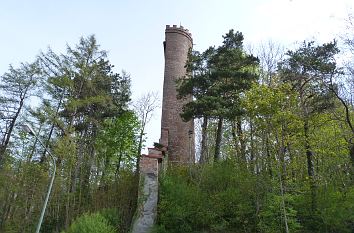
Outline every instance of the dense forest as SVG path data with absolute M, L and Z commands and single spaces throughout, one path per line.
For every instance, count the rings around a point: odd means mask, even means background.
M 1 110 L 0 185 L 0 232 L 34 232 L 53 169 L 52 161 L 48 158 L 47 151 L 53 154 L 57 168 L 56 175 L 49 203 L 41 230 L 41 232 L 58 232 L 66 227 L 78 216 L 86 212 L 92 212 L 105 209 L 105 213 L 116 216 L 117 222 L 123 231 L 127 230 L 136 205 L 137 179 L 134 170 L 139 152 L 139 137 L 141 126 L 138 114 L 128 108 L 131 96 L 129 75 L 124 72 L 120 74 L 114 72 L 105 51 L 100 49 L 94 36 L 82 38 L 76 46 L 67 48 L 66 53 L 58 54 L 51 50 L 41 53 L 33 63 L 25 63 L 17 68 L 10 66 L 10 70 L 1 76 L 1 91 L 0 106 Z M 23 131 L 20 126 L 26 123 L 34 128 L 35 137 Z
M 192 95 L 193 101 L 185 105 L 181 118 L 196 121 L 196 142 L 197 160 L 194 165 L 170 167 L 160 180 L 160 194 L 156 232 L 353 232 L 354 225 L 354 36 L 352 26 L 341 38 L 322 44 L 312 41 L 304 41 L 287 50 L 272 42 L 250 47 L 245 46 L 243 33 L 232 30 L 226 33 L 220 46 L 212 46 L 203 52 L 191 51 L 186 66 L 189 77 L 181 77 L 176 84 L 180 99 Z M 126 72 L 116 73 L 105 51 L 100 48 L 94 36 L 81 39 L 76 46 L 67 46 L 65 53 L 58 54 L 50 49 L 39 54 L 33 63 L 24 63 L 17 67 L 10 66 L 8 71 L 0 76 L 0 232 L 35 232 L 51 176 L 56 176 L 40 232 L 128 232 L 137 203 L 139 158 L 145 138 L 145 128 L 156 106 L 156 95 L 150 92 L 135 103 L 131 104 L 130 77 Z M 32 126 L 34 135 L 23 130 L 22 125 Z M 48 153 L 53 155 L 56 168 L 54 173 L 53 164 Z

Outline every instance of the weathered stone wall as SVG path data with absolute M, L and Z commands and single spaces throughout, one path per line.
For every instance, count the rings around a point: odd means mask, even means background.
M 194 162 L 195 151 L 194 148 L 194 125 L 193 121 L 185 122 L 181 119 L 180 114 L 185 103 L 190 101 L 192 97 L 184 100 L 177 100 L 176 80 L 185 76 L 186 74 L 186 69 L 185 67 L 189 50 L 192 46 L 192 38 L 187 29 L 174 25 L 171 27 L 167 25 L 165 32 L 164 52 L 165 58 L 164 84 L 163 89 L 163 99 L 161 125 L 161 137 L 160 141 L 162 144 L 167 143 L 168 145 L 169 162 L 185 163 Z M 192 135 L 188 135 L 191 131 Z M 169 137 L 166 139 L 166 134 Z
M 158 190 L 158 159 L 146 156 L 142 156 L 140 162 L 140 178 L 139 185 L 138 204 L 135 218 L 132 229 L 132 233 L 146 233 L 150 232 L 155 222 L 157 214 Z

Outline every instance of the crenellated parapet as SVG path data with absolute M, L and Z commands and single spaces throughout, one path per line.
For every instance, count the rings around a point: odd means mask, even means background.
M 168 33 L 179 33 L 187 37 L 191 42 L 192 43 L 193 43 L 192 34 L 189 32 L 190 31 L 182 26 L 172 25 L 173 26 L 167 25 L 166 24 L 166 28 L 165 32 Z

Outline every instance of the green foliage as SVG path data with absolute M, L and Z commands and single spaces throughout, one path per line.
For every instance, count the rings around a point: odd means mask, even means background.
M 129 232 L 130 227 L 133 216 L 134 215 L 137 203 L 138 181 L 138 175 L 134 172 L 126 169 L 122 169 L 119 174 L 119 180 L 118 178 L 113 181 L 102 184 L 93 192 L 92 201 L 92 211 L 98 211 L 116 228 L 118 232 Z
M 194 96 L 193 100 L 186 103 L 183 107 L 183 111 L 181 114 L 182 119 L 187 121 L 192 119 L 204 117 L 205 125 L 207 124 L 207 118 L 212 119 L 218 119 L 217 135 L 215 139 L 215 145 L 214 160 L 218 160 L 221 158 L 220 153 L 224 119 L 233 120 L 237 117 L 241 116 L 244 112 L 240 104 L 240 100 L 245 91 L 251 87 L 252 83 L 256 81 L 258 77 L 258 71 L 259 59 L 251 54 L 247 54 L 243 48 L 243 37 L 242 33 L 231 29 L 223 38 L 223 44 L 217 48 L 210 47 L 202 53 L 191 51 L 186 65 L 188 74 L 192 74 L 189 78 L 182 77 L 178 80 L 177 85 L 178 98 L 182 99 L 188 96 Z M 205 155 L 205 145 L 203 145 L 203 152 Z M 204 127 L 202 134 L 206 134 Z
M 354 187 L 351 187 L 347 190 L 343 190 L 341 191 L 329 188 L 330 189 L 324 188 L 320 191 L 319 206 L 320 206 L 319 213 L 321 220 L 322 218 L 323 223 L 320 228 L 321 232 L 337 232 L 350 233 L 354 228 Z
M 223 38 L 223 44 L 217 48 L 210 47 L 202 53 L 195 51 L 191 51 L 187 65 L 187 70 L 193 74 L 190 78 L 181 78 L 178 83 L 178 95 L 180 99 L 191 94 L 195 99 L 187 104 L 183 107 L 182 117 L 186 120 L 194 118 L 199 118 L 203 116 L 214 117 L 222 117 L 232 119 L 236 116 L 241 114 L 242 110 L 238 106 L 240 95 L 243 91 L 249 89 L 251 85 L 257 78 L 257 70 L 259 59 L 246 53 L 243 48 L 243 36 L 241 32 L 230 30 Z
M 351 232 L 354 223 L 353 218 L 354 209 L 353 200 L 353 187 L 343 190 L 333 188 L 329 189 L 324 186 L 318 187 L 318 209 L 315 214 L 310 210 L 311 200 L 311 190 L 308 185 L 304 187 L 292 185 L 292 189 L 281 196 L 278 179 L 270 180 L 267 174 L 253 174 L 236 164 L 234 159 L 212 164 L 207 164 L 200 167 L 194 166 L 192 172 L 186 168 L 170 168 L 161 182 L 160 191 L 160 200 L 158 208 L 158 221 L 153 232 L 159 233 L 196 232 L 231 232 L 250 232 L 281 233 L 285 232 L 285 224 L 284 211 L 286 215 L 286 222 L 288 226 L 289 232 Z
M 25 112 L 29 103 L 28 99 L 35 95 L 36 86 L 41 77 L 40 77 L 37 63 L 27 64 L 22 63 L 20 68 L 15 69 L 11 64 L 8 72 L 0 76 L 0 167 L 3 165 L 8 149 L 15 149 L 12 147 L 8 148 L 11 143 L 18 143 L 14 139 L 17 131 L 15 127 L 20 120 L 21 115 Z
M 159 223 L 158 232 L 194 232 L 239 232 L 234 229 L 241 229 L 254 225 L 255 221 L 255 210 L 251 196 L 253 198 L 256 179 L 246 180 L 240 180 L 240 177 L 247 174 L 239 171 L 237 167 L 230 162 L 224 162 L 211 165 L 206 165 L 200 168 L 194 166 L 193 176 L 189 176 L 188 170 L 181 168 L 171 169 L 161 183 L 161 191 L 159 209 Z M 251 232 L 256 228 L 249 228 L 249 232 Z
M 286 52 L 287 58 L 279 63 L 279 73 L 282 81 L 290 83 L 295 91 L 296 90 L 301 101 L 301 113 L 303 117 L 306 117 L 317 112 L 321 112 L 334 107 L 334 96 L 330 88 L 335 88 L 332 80 L 333 80 L 335 76 L 341 73 L 337 66 L 335 57 L 339 52 L 336 41 L 335 41 L 321 45 L 315 45 L 314 41 L 309 42 L 303 42 L 301 46 L 294 51 L 290 51 Z
M 123 225 L 122 221 L 122 217 L 120 212 L 115 208 L 107 208 L 102 210 L 98 213 L 101 215 L 108 221 L 109 225 L 114 226 L 114 228 L 117 230 L 114 232 L 118 233 L 123 232 L 122 230 L 121 232 L 121 226 Z
M 258 84 L 254 84 L 250 90 L 246 92 L 244 97 L 242 100 L 242 105 L 247 113 L 247 115 L 253 118 L 256 124 L 258 129 L 264 129 L 268 126 L 274 127 L 285 123 L 289 127 L 295 130 L 296 126 L 294 125 L 300 124 L 299 119 L 296 114 L 296 111 L 298 102 L 295 94 L 291 89 L 289 85 L 285 84 L 274 87 L 269 87 L 265 85 Z
M 47 190 L 52 168 L 47 158 L 48 150 L 56 157 L 57 172 L 42 226 L 42 232 L 59 232 L 76 218 L 86 212 L 97 212 L 108 207 L 116 210 L 117 212 L 106 210 L 102 213 L 121 232 L 127 232 L 135 209 L 137 196 L 137 178 L 133 168 L 136 164 L 137 144 L 136 136 L 139 125 L 135 115 L 127 109 L 130 98 L 130 76 L 126 73 L 119 74 L 114 71 L 105 51 L 101 49 L 94 36 L 81 38 L 77 45 L 69 46 L 63 54 L 56 53 L 51 49 L 39 55 L 33 64 L 22 64 L 18 70 L 10 66 L 10 71 L 1 76 L 0 95 L 0 137 L 1 141 L 0 150 L 0 232 L 34 232 Z M 30 123 L 47 149 L 43 147 L 36 138 L 20 131 L 16 126 L 23 121 Z M 37 107 L 29 109 L 26 100 L 36 94 L 43 102 Z M 83 225 L 89 219 L 98 216 L 86 216 L 73 226 Z
M 136 116 L 133 112 L 127 111 L 118 117 L 105 120 L 102 128 L 98 134 L 95 147 L 98 153 L 98 157 L 100 165 L 104 167 L 104 175 L 101 181 L 104 183 L 113 180 L 115 176 L 117 176 L 122 165 L 126 168 L 133 168 L 135 164 L 137 154 L 138 146 L 138 142 L 137 138 L 139 127 L 139 123 Z
M 110 225 L 108 220 L 104 218 L 101 214 L 97 213 L 93 214 L 85 214 L 76 219 L 67 230 L 62 232 L 63 233 L 115 233 L 115 229 Z
M 12 217 L 5 221 L 0 222 L 0 226 L 3 227 L 4 232 L 17 232 L 21 231 L 26 232 L 34 232 L 36 227 L 37 219 L 36 220 L 29 218 L 32 216 L 39 216 L 43 202 L 42 201 L 44 191 L 47 187 L 47 177 L 46 168 L 38 164 L 27 162 L 21 162 L 17 164 L 11 164 L 6 163 L 4 168 L 0 171 L 0 198 L 7 201 L 3 203 L 0 212 L 1 216 L 6 216 L 11 213 Z M 15 204 L 20 208 L 9 213 L 8 208 Z M 12 193 L 18 193 L 18 195 L 14 197 Z
M 270 193 L 266 195 L 263 206 L 259 214 L 259 218 L 258 227 L 261 232 L 284 232 L 284 216 L 282 208 L 283 197 L 274 193 Z M 284 202 L 287 204 L 285 209 L 288 227 L 290 232 L 300 232 L 301 225 L 298 221 L 297 217 L 297 211 L 293 208 L 294 203 L 294 199 L 295 195 L 287 194 L 284 198 Z

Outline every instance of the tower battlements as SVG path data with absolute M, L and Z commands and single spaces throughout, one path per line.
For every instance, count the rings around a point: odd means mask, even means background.
M 189 30 L 185 28 L 182 26 L 172 25 L 173 26 L 167 25 L 166 26 L 166 31 L 164 32 L 169 33 L 179 33 L 185 36 L 192 42 L 193 42 L 192 35 L 189 31 Z

